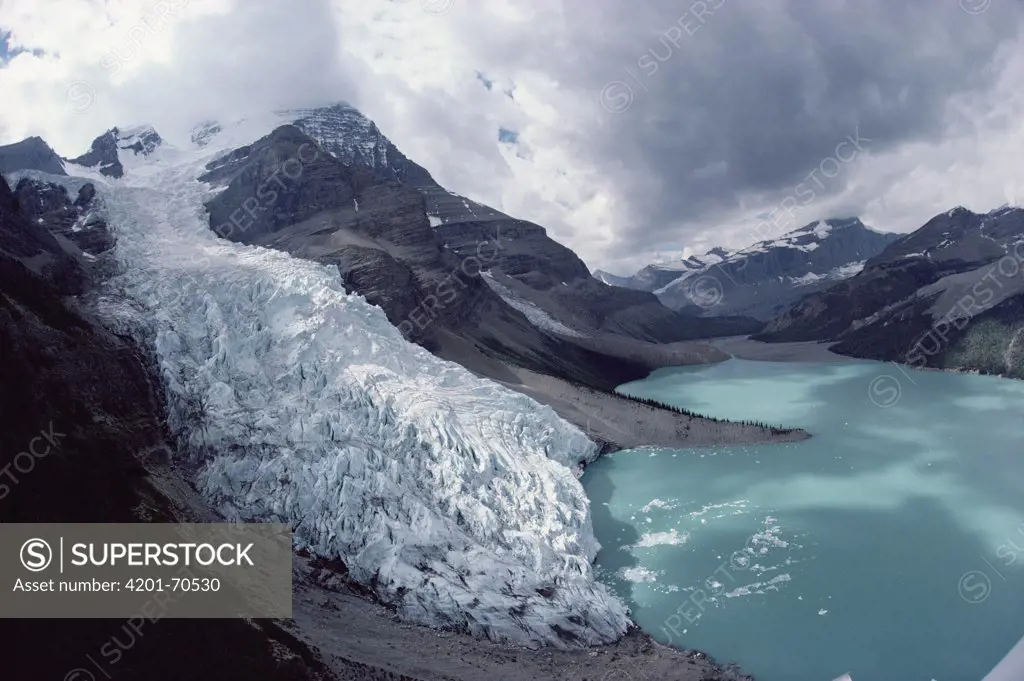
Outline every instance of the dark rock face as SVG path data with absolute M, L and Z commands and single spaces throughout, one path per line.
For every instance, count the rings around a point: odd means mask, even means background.
M 544 227 L 524 221 L 506 218 L 483 221 L 463 221 L 444 224 L 435 228 L 439 237 L 456 253 L 468 253 L 468 249 L 483 241 L 500 237 L 506 245 L 494 266 L 532 289 L 549 290 L 565 282 L 591 278 L 588 268 L 574 252 L 549 238 Z
M 84 292 L 87 281 L 87 274 L 70 249 L 59 243 L 52 233 L 30 221 L 30 212 L 23 209 L 17 198 L 4 180 L 0 177 L 0 252 L 4 257 L 0 265 L 8 270 L 11 277 L 26 283 L 26 273 L 45 279 L 62 295 L 74 295 Z
M 510 277 L 515 293 L 570 327 L 624 336 L 657 343 L 704 338 L 720 334 L 726 328 L 732 333 L 754 333 L 764 325 L 755 320 L 738 318 L 712 322 L 668 309 L 651 293 L 609 285 L 593 277 L 575 253 L 550 238 L 542 227 L 522 220 L 493 217 L 489 220 L 446 223 L 435 228 L 438 235 L 451 250 L 461 257 L 470 257 L 480 243 L 500 240 L 504 246 L 489 265 L 490 269 Z
M 121 151 L 146 156 L 150 154 L 162 143 L 162 139 L 152 127 L 144 127 L 123 131 L 116 126 L 95 139 L 88 152 L 74 159 L 69 159 L 70 163 L 91 168 L 98 168 L 101 174 L 115 178 L 123 178 L 124 170 L 119 154 Z
M 117 137 L 117 129 L 113 128 L 95 139 L 92 143 L 89 151 L 78 157 L 69 160 L 69 162 L 86 167 L 98 167 L 101 174 L 120 179 L 123 175 L 123 167 L 118 156 Z
M 227 185 L 226 189 L 207 205 L 214 230 L 222 237 L 245 243 L 256 243 L 286 227 L 304 221 L 321 212 L 353 206 L 353 197 L 361 186 L 373 182 L 372 178 L 344 166 L 318 148 L 307 136 L 294 126 L 282 126 L 266 137 L 251 145 L 237 149 L 209 165 L 207 173 L 200 177 L 201 181 Z
M 1017 209 L 1001 209 L 985 214 L 974 213 L 960 206 L 933 218 L 916 231 L 904 236 L 877 257 L 868 262 L 870 266 L 896 262 L 913 257 L 925 257 L 945 268 L 965 270 L 991 262 L 1006 254 L 1005 244 L 1024 233 L 1024 211 Z
M 720 300 L 714 305 L 705 306 L 707 315 L 742 314 L 769 321 L 801 297 L 818 290 L 825 290 L 848 277 L 900 237 L 895 234 L 883 234 L 867 228 L 858 218 L 828 220 L 810 224 L 773 240 L 764 241 L 736 253 L 726 254 L 725 258 L 691 271 L 658 291 L 657 296 L 668 306 L 676 309 L 691 305 L 701 289 L 712 286 Z
M 849 280 L 841 282 L 826 291 L 809 295 L 795 304 L 781 316 L 771 322 L 757 339 L 780 341 L 836 340 L 858 320 L 867 318 L 886 306 L 912 296 L 919 288 L 933 283 L 949 272 L 939 269 L 934 263 L 924 260 L 911 260 L 868 269 Z
M 899 239 L 869 261 L 860 274 L 825 291 L 806 296 L 772 321 L 758 339 L 768 341 L 823 340 L 838 341 L 833 350 L 848 355 L 927 366 L 987 370 L 998 365 L 1014 376 L 1020 369 L 1011 352 L 1016 346 L 1017 312 L 1024 287 L 1021 265 L 1024 260 L 1024 209 L 1004 208 L 980 215 L 959 207 L 933 218 L 918 230 Z
M 41 137 L 31 137 L 15 144 L 0 146 L 0 173 L 7 173 L 19 170 L 36 170 L 55 175 L 66 175 L 63 162 L 48 144 Z
M 93 212 L 92 203 L 96 188 L 90 183 L 83 185 L 74 201 L 70 200 L 66 189 L 61 185 L 39 182 L 25 178 L 20 181 L 14 191 L 26 216 L 31 223 L 43 228 L 49 233 L 68 239 L 84 252 L 96 256 L 113 248 L 115 240 L 106 223 Z
M 168 450 L 163 409 L 143 352 L 128 339 L 112 335 L 63 296 L 82 291 L 83 278 L 69 287 L 67 270 L 77 266 L 53 234 L 27 217 L 36 208 L 22 207 L 5 181 L 0 177 L 0 424 L 0 471 L 0 522 L 166 522 L 177 520 L 175 506 L 149 482 L 144 462 L 165 459 Z M 76 669 L 89 666 L 87 654 L 107 665 L 115 664 L 98 652 L 116 636 L 129 648 L 110 670 L 112 676 L 168 681 L 194 676 L 197 668 L 219 679 L 311 680 L 328 676 L 312 652 L 275 624 L 263 621 L 259 630 L 240 620 L 167 620 L 145 624 L 139 637 L 123 620 L 36 620 L 0 621 L 0 636 L 14 646 L 4 662 L 4 678 L 14 681 L 64 677 Z M 63 198 L 45 186 L 38 197 L 28 186 L 20 186 L 19 195 L 57 210 Z M 42 432 L 54 443 L 47 449 L 36 439 L 36 450 L 46 453 L 30 460 L 21 455 Z M 44 260 L 52 266 L 40 268 L 33 265 Z M 281 651 L 288 651 L 290 659 L 282 660 Z M 79 195 L 87 204 L 89 191 Z
M 469 258 L 481 243 L 494 243 L 500 237 L 503 247 L 485 267 L 493 272 L 506 275 L 519 284 L 514 292 L 566 326 L 593 324 L 586 332 L 613 333 L 645 340 L 664 342 L 713 336 L 721 329 L 722 324 L 709 324 L 691 315 L 677 314 L 661 305 L 653 295 L 630 295 L 593 278 L 585 264 L 569 249 L 550 238 L 542 226 L 514 218 L 449 191 L 437 184 L 428 172 L 405 157 L 380 131 L 375 124 L 352 107 L 338 106 L 294 112 L 295 124 L 326 151 L 347 166 L 368 171 L 379 180 L 390 180 L 417 190 L 424 198 L 424 208 L 443 245 L 462 258 Z M 738 319 L 727 322 L 740 333 L 755 332 L 763 325 L 752 319 Z
M 201 179 L 226 187 L 207 205 L 213 230 L 226 239 L 275 248 L 305 258 L 337 266 L 347 287 L 383 309 L 391 321 L 411 339 L 452 360 L 458 353 L 463 362 L 507 362 L 545 373 L 607 388 L 647 372 L 640 364 L 609 357 L 542 332 L 498 296 L 480 277 L 481 270 L 496 262 L 509 242 L 503 235 L 474 244 L 469 258 L 446 246 L 428 221 L 421 192 L 378 176 L 366 169 L 348 166 L 325 152 L 295 126 L 282 126 L 267 137 L 214 161 Z

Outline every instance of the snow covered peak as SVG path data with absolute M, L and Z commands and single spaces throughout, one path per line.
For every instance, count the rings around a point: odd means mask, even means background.
M 720 247 L 714 247 L 704 254 L 699 256 L 695 255 L 684 258 L 680 258 L 654 263 L 643 268 L 631 277 L 625 278 L 601 278 L 606 283 L 648 291 L 655 291 L 679 277 L 708 268 L 724 261 L 730 255 L 730 251 Z
M 592 276 L 603 283 L 613 286 L 625 287 L 629 287 L 631 277 L 616 275 L 599 269 L 592 272 Z
M 733 255 L 733 259 L 755 253 L 763 253 L 776 249 L 783 248 L 794 249 L 809 252 L 819 248 L 823 242 L 833 236 L 851 231 L 868 231 L 878 234 L 882 233 L 867 228 L 858 218 L 832 218 L 813 222 L 784 234 L 778 238 L 761 241 L 740 251 Z
M 152 126 L 142 125 L 122 129 L 117 127 L 112 128 L 94 140 L 88 152 L 74 159 L 70 159 L 69 163 L 96 170 L 103 176 L 121 178 L 124 174 L 124 162 L 137 156 L 144 159 L 150 156 L 163 144 L 163 140 Z M 69 174 L 75 174 L 70 169 Z
M 702 269 L 719 263 L 730 257 L 731 252 L 721 247 L 716 247 L 711 249 L 701 256 L 691 256 L 683 261 L 683 264 L 686 269 Z
M 117 146 L 120 150 L 132 151 L 136 155 L 148 156 L 156 150 L 164 141 L 152 126 L 145 125 L 126 128 L 114 128 L 109 132 L 114 135 Z
M 803 294 L 807 286 L 823 287 L 832 282 L 853 276 L 864 267 L 866 261 L 882 252 L 898 235 L 880 233 L 868 228 L 857 218 L 834 218 L 812 222 L 776 238 L 761 241 L 737 252 L 731 253 L 702 268 L 686 272 L 653 292 L 668 306 L 678 307 L 694 304 L 692 292 L 696 282 L 706 277 L 718 282 L 723 299 L 714 307 L 713 314 L 745 314 L 766 320 L 773 317 L 778 309 Z
M 287 110 L 276 113 L 286 122 L 293 124 L 317 142 L 325 150 L 346 165 L 363 167 L 371 170 L 379 177 L 395 180 L 407 185 L 419 188 L 437 188 L 437 184 L 426 170 L 403 155 L 398 149 L 380 130 L 375 123 L 353 107 L 345 103 L 337 103 L 326 107 Z
M 203 147 L 210 143 L 213 138 L 221 131 L 221 127 L 219 123 L 215 121 L 205 121 L 193 128 L 191 135 L 191 140 L 196 146 Z
M 281 114 L 291 119 L 297 127 L 320 143 L 323 148 L 347 165 L 364 165 L 373 168 L 383 168 L 389 166 L 388 149 L 390 142 L 379 130 L 373 122 L 352 106 L 341 102 L 327 107 L 282 111 Z
M 832 226 L 826 221 L 822 220 L 811 224 L 797 230 L 793 233 L 807 233 L 812 234 L 819 239 L 824 239 L 832 232 Z

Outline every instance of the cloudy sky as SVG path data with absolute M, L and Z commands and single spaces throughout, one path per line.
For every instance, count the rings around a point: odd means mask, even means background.
M 876 229 L 905 232 L 958 203 L 978 211 L 1024 201 L 1024 6 L 1017 0 L 632 0 L 0 0 L 0 144 L 39 134 L 65 156 L 84 152 L 92 138 L 111 126 L 150 122 L 170 141 L 184 143 L 194 122 L 274 108 L 348 101 L 366 113 L 404 151 L 450 189 L 547 227 L 551 235 L 576 250 L 592 267 L 627 274 L 648 262 L 706 250 L 712 246 L 742 247 L 824 217 L 858 215 Z

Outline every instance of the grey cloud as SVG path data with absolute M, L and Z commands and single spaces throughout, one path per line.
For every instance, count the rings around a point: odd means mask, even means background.
M 999 46 L 1016 37 L 1023 16 L 1019 3 L 994 0 L 982 14 L 970 15 L 954 0 L 879 0 L 763 3 L 752 0 L 708 0 L 692 4 L 658 0 L 626 4 L 613 0 L 567 0 L 566 14 L 577 19 L 562 26 L 539 28 L 537 34 L 491 44 L 491 56 L 545 69 L 572 87 L 592 92 L 595 108 L 603 88 L 611 81 L 622 81 L 632 90 L 632 105 L 622 113 L 603 112 L 597 129 L 581 129 L 574 149 L 591 161 L 629 201 L 633 222 L 616 233 L 620 244 L 634 250 L 674 241 L 678 245 L 735 209 L 745 197 L 780 198 L 835 152 L 836 144 L 859 131 L 875 155 L 914 141 L 938 140 L 946 131 L 943 123 L 944 103 L 956 93 L 984 93 L 991 83 L 991 62 Z M 818 194 L 834 198 L 846 188 L 847 173 L 839 173 Z M 856 198 L 845 197 L 836 205 L 853 215 L 871 198 L 861 191 Z
M 139 32 L 138 46 L 112 45 L 104 61 L 81 74 L 81 80 L 96 99 L 96 111 L 89 111 L 90 119 L 104 119 L 94 135 L 113 125 L 151 123 L 166 137 L 187 140 L 192 124 L 205 119 L 231 119 L 277 108 L 317 104 L 351 98 L 356 91 L 352 75 L 342 69 L 334 17 L 328 0 L 303 0 L 300 7 L 283 1 L 240 3 L 229 14 L 197 17 L 173 16 L 166 20 L 174 22 L 173 58 L 168 64 L 150 63 L 143 69 L 132 74 L 130 58 L 147 50 L 147 33 Z M 132 75 L 113 86 L 115 69 Z
M 956 0 L 786 0 L 622 1 L 618 0 L 520 0 L 516 7 L 529 20 L 479 21 L 487 13 L 459 0 L 443 18 L 420 13 L 419 24 L 381 42 L 381 54 L 398 41 L 414 55 L 417 32 L 442 31 L 446 21 L 456 22 L 451 52 L 441 52 L 438 68 L 472 74 L 439 92 L 357 61 L 340 40 L 330 0 L 241 2 L 230 15 L 177 20 L 172 64 L 151 66 L 110 91 L 96 88 L 97 105 L 85 115 L 67 118 L 76 138 L 89 139 L 111 125 L 150 122 L 168 138 L 187 137 L 186 125 L 203 118 L 228 118 L 270 108 L 347 100 L 364 109 L 405 152 L 457 191 L 494 203 L 514 176 L 497 149 L 498 126 L 529 131 L 529 119 L 512 100 L 484 87 L 476 72 L 506 87 L 523 77 L 525 97 L 546 90 L 528 87 L 529 78 L 540 73 L 574 96 L 543 104 L 559 108 L 558 145 L 592 174 L 578 184 L 591 195 L 605 188 L 627 206 L 628 221 L 616 226 L 614 240 L 595 247 L 585 225 L 569 234 L 555 199 L 529 195 L 516 204 L 545 225 L 574 248 L 619 259 L 657 248 L 682 248 L 698 238 L 745 246 L 743 235 L 709 236 L 710 229 L 774 207 L 850 134 L 869 138 L 871 155 L 886 154 L 969 130 L 971 121 L 944 121 L 945 104 L 956 95 L 982 100 L 992 92 L 994 54 L 1018 37 L 1024 11 L 1016 0 L 961 0 L 971 8 L 991 4 L 980 14 L 967 14 Z M 831 214 L 857 215 L 914 169 L 912 162 L 865 177 L 845 170 L 816 191 L 820 199 L 799 216 L 801 223 Z M 601 108 L 601 89 L 616 80 L 633 90 L 628 110 L 613 114 Z M 527 152 L 535 142 L 526 131 L 518 141 Z M 914 213 L 914 205 L 899 203 L 902 217 Z M 568 106 L 576 100 L 587 103 L 583 111 Z

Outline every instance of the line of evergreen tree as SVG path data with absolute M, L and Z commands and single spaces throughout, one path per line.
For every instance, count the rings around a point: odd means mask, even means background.
M 650 407 L 663 409 L 689 417 L 703 419 L 717 423 L 733 423 L 755 427 L 771 431 L 772 434 L 782 434 L 794 431 L 793 429 L 785 428 L 759 421 L 750 420 L 734 421 L 700 414 L 684 408 L 662 402 L 654 399 L 634 396 L 624 393 L 615 393 L 619 396 Z
M 587 386 L 571 377 L 561 375 L 561 379 L 579 389 L 618 396 L 650 407 L 663 409 L 689 417 L 703 419 L 716 423 L 735 424 L 757 427 L 765 430 L 769 430 L 772 435 L 788 434 L 797 431 L 793 428 L 786 428 L 758 421 L 749 420 L 733 421 L 705 415 L 649 398 L 642 398 L 612 390 L 602 390 Z

